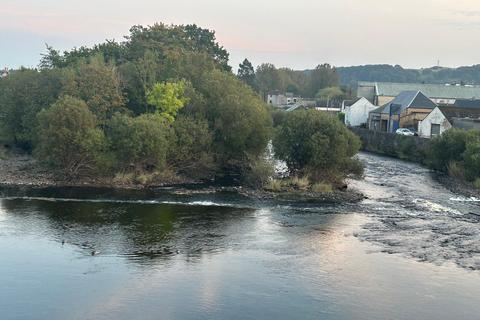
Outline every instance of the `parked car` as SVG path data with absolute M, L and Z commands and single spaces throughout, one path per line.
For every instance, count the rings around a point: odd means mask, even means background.
M 396 134 L 407 136 L 416 136 L 417 134 L 413 131 L 409 129 L 405 128 L 401 128 L 396 130 Z

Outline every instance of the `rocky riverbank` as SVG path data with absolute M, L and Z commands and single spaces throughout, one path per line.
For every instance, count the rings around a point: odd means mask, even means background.
M 170 183 L 163 185 L 147 186 L 140 184 L 134 184 L 116 183 L 114 179 L 102 179 L 88 178 L 80 180 L 68 181 L 60 179 L 53 174 L 42 167 L 39 162 L 30 155 L 24 153 L 8 150 L 10 151 L 3 151 L 0 155 L 0 188 L 15 193 L 14 189 L 36 188 L 34 189 L 49 188 L 83 188 L 108 188 L 120 190 L 146 190 L 153 191 L 158 188 L 169 186 L 173 188 L 172 193 L 179 195 L 189 195 L 228 192 L 233 192 L 255 200 L 267 200 L 332 203 L 358 202 L 365 198 L 363 195 L 353 190 L 338 190 L 331 192 L 317 192 L 297 190 L 285 192 L 275 192 L 264 190 L 256 190 L 239 186 L 227 187 L 187 183 L 183 181 L 176 183 Z

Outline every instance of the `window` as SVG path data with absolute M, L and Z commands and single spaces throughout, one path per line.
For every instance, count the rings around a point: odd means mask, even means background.
M 440 124 L 431 124 L 431 136 L 435 136 L 440 135 Z

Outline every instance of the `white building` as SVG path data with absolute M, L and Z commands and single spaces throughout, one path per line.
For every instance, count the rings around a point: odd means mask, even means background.
M 301 102 L 301 98 L 296 96 L 295 97 L 293 93 L 271 93 L 267 95 L 267 103 L 271 105 L 279 107 L 283 107 L 293 105 L 298 103 Z
M 425 119 L 419 122 L 418 127 L 418 135 L 422 137 L 429 138 L 434 137 L 432 136 L 440 135 L 448 129 L 452 128 L 451 124 L 445 115 L 444 115 L 439 107 L 436 107 Z
M 377 107 L 365 98 L 363 97 L 355 101 L 344 101 L 342 105 L 342 110 L 345 115 L 345 125 L 353 127 L 357 127 L 368 124 L 369 113 Z
M 425 119 L 419 122 L 418 127 L 418 133 L 420 137 L 430 138 L 439 135 L 452 128 L 457 128 L 467 130 L 480 130 L 480 108 L 471 107 L 469 108 L 460 108 L 457 106 L 441 106 L 435 108 Z

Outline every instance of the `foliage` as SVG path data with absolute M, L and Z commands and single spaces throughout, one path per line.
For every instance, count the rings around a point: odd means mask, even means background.
M 427 160 L 428 165 L 432 168 L 440 171 L 447 172 L 449 164 L 453 162 L 459 162 L 463 161 L 463 155 L 465 151 L 468 132 L 463 130 L 454 128 L 445 132 L 445 133 L 432 139 Z
M 50 70 L 43 72 L 27 69 L 22 69 L 10 74 L 7 78 L 1 79 L 0 84 L 0 128 L 4 137 L 9 143 L 13 143 L 29 151 L 33 146 L 33 139 L 36 135 L 35 130 L 37 126 L 37 113 L 53 104 L 58 98 L 62 91 L 63 87 L 62 79 L 64 75 L 64 71 L 60 70 Z
M 134 118 L 121 114 L 117 114 L 112 117 L 108 124 L 107 135 L 111 151 L 115 157 L 117 170 L 121 170 L 137 168 L 147 170 L 154 168 L 161 168 L 165 166 L 171 133 L 170 127 L 167 125 L 166 121 L 157 115 L 151 114 L 142 115 Z
M 204 75 L 204 79 L 197 87 L 198 92 L 208 101 L 208 105 L 204 104 L 192 107 L 186 111 L 205 116 L 213 133 L 215 154 L 217 163 L 222 167 L 238 168 L 247 162 L 249 158 L 253 158 L 263 153 L 270 138 L 271 120 L 267 107 L 255 93 L 246 85 L 230 74 L 215 70 Z
M 62 52 L 48 46 L 41 60 L 39 69 L 25 69 L 13 71 L 7 78 L 0 80 L 0 125 L 2 137 L 27 150 L 34 148 L 40 158 L 54 167 L 65 170 L 68 175 L 81 175 L 95 171 L 110 175 L 135 171 L 133 182 L 139 177 L 155 179 L 161 175 L 153 174 L 156 170 L 173 172 L 195 178 L 205 178 L 232 173 L 252 174 L 261 167 L 260 160 L 271 137 L 271 116 L 267 106 L 251 87 L 256 80 L 253 66 L 246 59 L 242 65 L 241 80 L 233 74 L 228 66 L 228 52 L 217 43 L 214 32 L 194 25 L 172 25 L 156 24 L 148 27 L 134 26 L 123 42 L 108 41 L 89 47 L 81 47 Z M 72 168 L 76 153 L 72 150 L 80 150 L 86 157 L 79 160 L 78 169 Z M 75 117 L 80 117 L 77 124 L 71 123 Z M 53 120 L 54 126 L 46 125 L 49 120 Z M 296 86 L 291 80 L 288 85 Z M 71 155 L 64 153 L 68 149 Z
M 68 178 L 74 178 L 95 170 L 105 147 L 105 138 L 103 132 L 97 128 L 97 120 L 84 101 L 68 96 L 63 96 L 48 109 L 40 112 L 38 116 L 38 141 L 36 151 L 37 156 L 51 167 L 60 171 Z
M 467 131 L 459 129 L 451 129 L 441 135 L 432 139 L 427 160 L 428 165 L 433 169 L 445 172 L 454 177 L 460 179 L 465 179 L 473 182 L 480 177 L 480 131 Z
M 66 93 L 79 98 L 85 101 L 91 110 L 102 124 L 116 112 L 120 111 L 124 106 L 125 100 L 121 91 L 120 79 L 115 67 L 106 64 L 98 56 L 93 58 L 88 62 L 80 62 L 73 70 L 70 87 L 65 89 Z M 68 81 L 67 77 L 64 81 Z
M 255 70 L 253 66 L 249 60 L 245 59 L 239 66 L 239 68 L 237 74 L 238 78 L 244 82 L 251 87 L 254 88 L 256 87 Z
M 358 160 L 351 158 L 359 151 L 361 143 L 359 139 L 351 132 L 336 118 L 325 113 L 314 110 L 300 110 L 289 113 L 284 123 L 277 131 L 273 141 L 276 156 L 280 159 L 285 161 L 289 169 L 292 173 L 297 173 L 309 177 L 314 182 L 321 180 L 339 182 L 357 166 Z
M 327 64 L 317 66 L 314 70 L 302 71 L 296 71 L 286 68 L 277 69 L 273 64 L 261 64 L 256 71 L 256 84 L 260 92 L 265 96 L 267 93 L 276 91 L 285 92 L 290 92 L 309 98 L 314 98 L 319 91 L 320 90 L 329 87 L 339 87 L 340 81 L 336 69 Z
M 204 178 L 208 177 L 215 171 L 216 167 L 214 162 L 213 143 L 213 134 L 209 129 L 208 122 L 203 119 L 196 119 L 190 116 L 180 115 L 173 124 L 174 136 L 174 140 L 170 149 L 168 157 L 169 162 L 173 166 L 181 173 L 194 178 Z
M 343 98 L 345 95 L 344 91 L 339 87 L 326 87 L 324 88 L 319 90 L 315 97 L 318 99 L 327 100 Z
M 177 83 L 172 82 L 160 83 L 155 84 L 151 90 L 147 94 L 147 102 L 151 105 L 155 106 L 158 114 L 169 122 L 173 122 L 179 110 L 184 107 L 188 100 L 184 97 L 186 85 L 184 81 L 176 82 Z
M 252 159 L 249 161 L 250 165 L 249 166 L 244 174 L 244 179 L 246 184 L 252 187 L 257 188 L 261 188 L 268 185 L 272 179 L 275 173 L 275 169 L 273 161 L 265 156 Z

